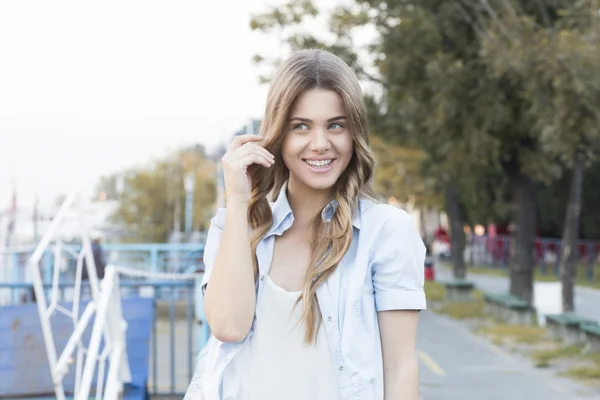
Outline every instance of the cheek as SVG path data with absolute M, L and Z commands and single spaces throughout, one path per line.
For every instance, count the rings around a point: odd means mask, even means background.
M 340 137 L 336 147 L 341 156 L 348 161 L 350 160 L 353 154 L 354 150 L 354 142 L 350 136 L 351 135 L 346 135 L 348 136 Z
M 285 139 L 282 146 L 282 155 L 284 159 L 290 159 L 298 157 L 304 147 L 303 142 L 299 138 L 295 138 L 291 135 L 287 135 Z
M 284 162 L 289 169 L 289 162 L 294 159 L 297 155 L 297 146 L 294 140 L 288 135 L 285 139 L 282 145 L 281 151 L 281 155 Z

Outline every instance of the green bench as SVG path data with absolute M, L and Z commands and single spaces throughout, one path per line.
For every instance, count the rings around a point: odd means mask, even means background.
M 440 282 L 445 286 L 447 295 L 447 299 L 451 301 L 467 301 L 472 300 L 472 292 L 475 286 L 473 282 L 468 281 L 464 280 L 455 280 L 451 281 L 446 281 Z
M 509 293 L 484 293 L 485 311 L 497 319 L 507 323 L 521 325 L 536 325 L 536 312 L 535 308 L 525 301 Z
M 584 334 L 587 345 L 587 350 L 594 352 L 600 352 L 600 325 L 596 322 L 591 322 L 589 323 L 585 323 L 581 325 L 581 329 Z
M 586 343 L 590 345 L 590 349 L 600 350 L 600 325 L 595 321 L 581 317 L 573 313 L 564 313 L 560 314 L 546 315 L 546 323 L 550 336 L 555 339 L 560 340 L 569 345 L 580 343 Z

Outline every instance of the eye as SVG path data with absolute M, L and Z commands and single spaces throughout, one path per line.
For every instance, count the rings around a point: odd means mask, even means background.
M 292 125 L 292 130 L 305 130 L 309 129 L 308 125 L 305 123 L 297 123 Z
M 343 129 L 344 127 L 341 123 L 335 122 L 334 122 L 329 125 L 328 129 L 333 129 L 331 130 L 338 129 Z

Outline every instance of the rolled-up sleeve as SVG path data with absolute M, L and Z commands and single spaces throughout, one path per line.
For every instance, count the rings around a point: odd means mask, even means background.
M 211 220 L 210 226 L 207 235 L 204 252 L 203 260 L 205 269 L 201 284 L 201 288 L 202 298 L 204 298 L 205 291 L 213 268 L 217 252 L 220 244 L 221 236 L 224 224 L 226 209 L 220 208 Z
M 404 210 L 389 208 L 389 216 L 383 224 L 375 241 L 372 258 L 372 277 L 375 295 L 376 311 L 395 310 L 426 310 L 426 299 L 424 289 L 424 264 L 426 251 L 425 246 L 410 217 Z

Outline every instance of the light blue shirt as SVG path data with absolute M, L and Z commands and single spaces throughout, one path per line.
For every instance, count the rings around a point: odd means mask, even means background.
M 353 239 L 350 247 L 333 274 L 317 290 L 317 297 L 323 319 L 322 327 L 326 332 L 342 400 L 383 400 L 383 364 L 377 312 L 387 310 L 423 310 L 427 307 L 424 289 L 424 269 L 425 247 L 408 214 L 404 211 L 390 205 L 378 204 L 366 199 L 360 199 L 357 213 L 353 219 Z M 221 400 L 221 385 L 224 369 L 248 341 L 253 332 L 256 318 L 247 337 L 240 343 L 222 343 L 212 335 L 203 351 L 207 367 L 201 381 L 206 400 Z M 293 223 L 294 217 L 286 196 L 286 184 L 272 205 L 273 225 L 256 248 L 260 277 L 257 281 L 257 299 L 262 294 L 264 278 L 269 272 L 273 253 L 275 236 L 283 234 Z M 201 284 L 203 293 L 210 278 L 225 220 L 225 209 L 220 209 L 211 221 L 204 252 L 205 274 Z M 330 221 L 338 204 L 334 200 L 323 209 L 322 216 L 326 222 Z

